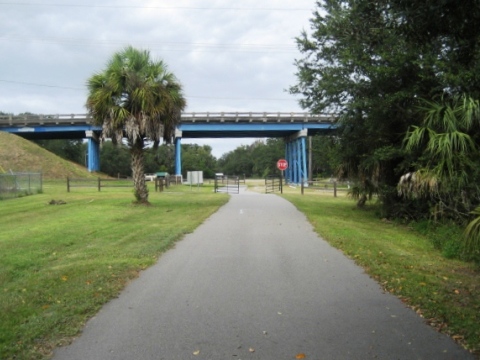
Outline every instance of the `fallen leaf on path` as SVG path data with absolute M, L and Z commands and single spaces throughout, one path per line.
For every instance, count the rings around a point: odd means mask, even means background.
M 197 350 L 193 352 L 194 353 L 192 354 L 196 356 L 200 354 L 200 350 Z
M 305 359 L 306 357 L 307 356 L 303 353 L 300 353 L 296 355 L 296 359 Z

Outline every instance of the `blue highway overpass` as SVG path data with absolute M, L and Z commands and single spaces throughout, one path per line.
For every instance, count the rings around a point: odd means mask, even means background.
M 307 178 L 307 164 L 306 137 L 318 134 L 326 134 L 335 130 L 336 115 L 303 113 L 261 112 L 191 112 L 182 114 L 180 121 L 176 128 L 175 135 L 175 169 L 176 175 L 182 175 L 181 150 L 181 138 L 276 138 L 280 137 L 285 139 L 285 156 L 290 166 L 285 172 L 286 181 L 299 184 Z M 0 115 L 0 131 L 9 132 L 28 139 L 88 139 L 88 156 L 87 167 L 90 172 L 99 171 L 100 167 L 99 154 L 99 140 L 101 132 L 101 126 L 93 125 L 93 120 L 88 114 L 74 114 L 60 115 L 23 115 L 19 116 L 5 115 Z

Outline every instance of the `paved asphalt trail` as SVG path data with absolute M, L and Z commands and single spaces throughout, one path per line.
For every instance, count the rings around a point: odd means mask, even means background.
M 316 235 L 304 216 L 280 196 L 243 192 L 239 195 L 233 195 L 230 201 L 195 231 L 162 256 L 156 265 L 145 271 L 123 291 L 119 297 L 106 305 L 86 326 L 82 335 L 69 346 L 56 349 L 54 360 L 121 360 L 255 359 L 270 360 L 294 359 L 302 352 L 308 359 L 474 359 L 447 337 L 440 334 L 428 326 L 411 310 L 407 308 L 395 297 L 387 294 L 356 265 Z

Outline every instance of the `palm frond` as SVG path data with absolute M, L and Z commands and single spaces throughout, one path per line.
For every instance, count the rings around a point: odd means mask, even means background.
M 477 217 L 471 221 L 466 228 L 464 232 L 464 241 L 465 249 L 468 253 L 475 254 L 480 254 L 480 207 L 478 207 L 472 211 L 471 214 Z

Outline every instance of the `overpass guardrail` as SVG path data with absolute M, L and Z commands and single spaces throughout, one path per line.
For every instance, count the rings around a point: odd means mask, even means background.
M 0 115 L 0 126 L 20 126 L 43 125 L 47 126 L 50 125 L 55 125 L 76 124 L 80 125 L 89 124 L 87 125 L 93 124 L 93 118 L 85 114 L 56 114 L 54 115 Z
M 207 123 L 211 122 L 222 123 L 303 123 L 333 123 L 337 117 L 335 114 L 316 114 L 301 112 L 205 112 L 190 112 L 181 114 L 180 123 Z M 35 115 L 27 114 L 25 115 L 0 115 L 0 126 L 27 126 L 36 125 L 49 126 L 70 124 L 77 125 L 93 124 L 93 118 L 88 114 L 63 114 Z

